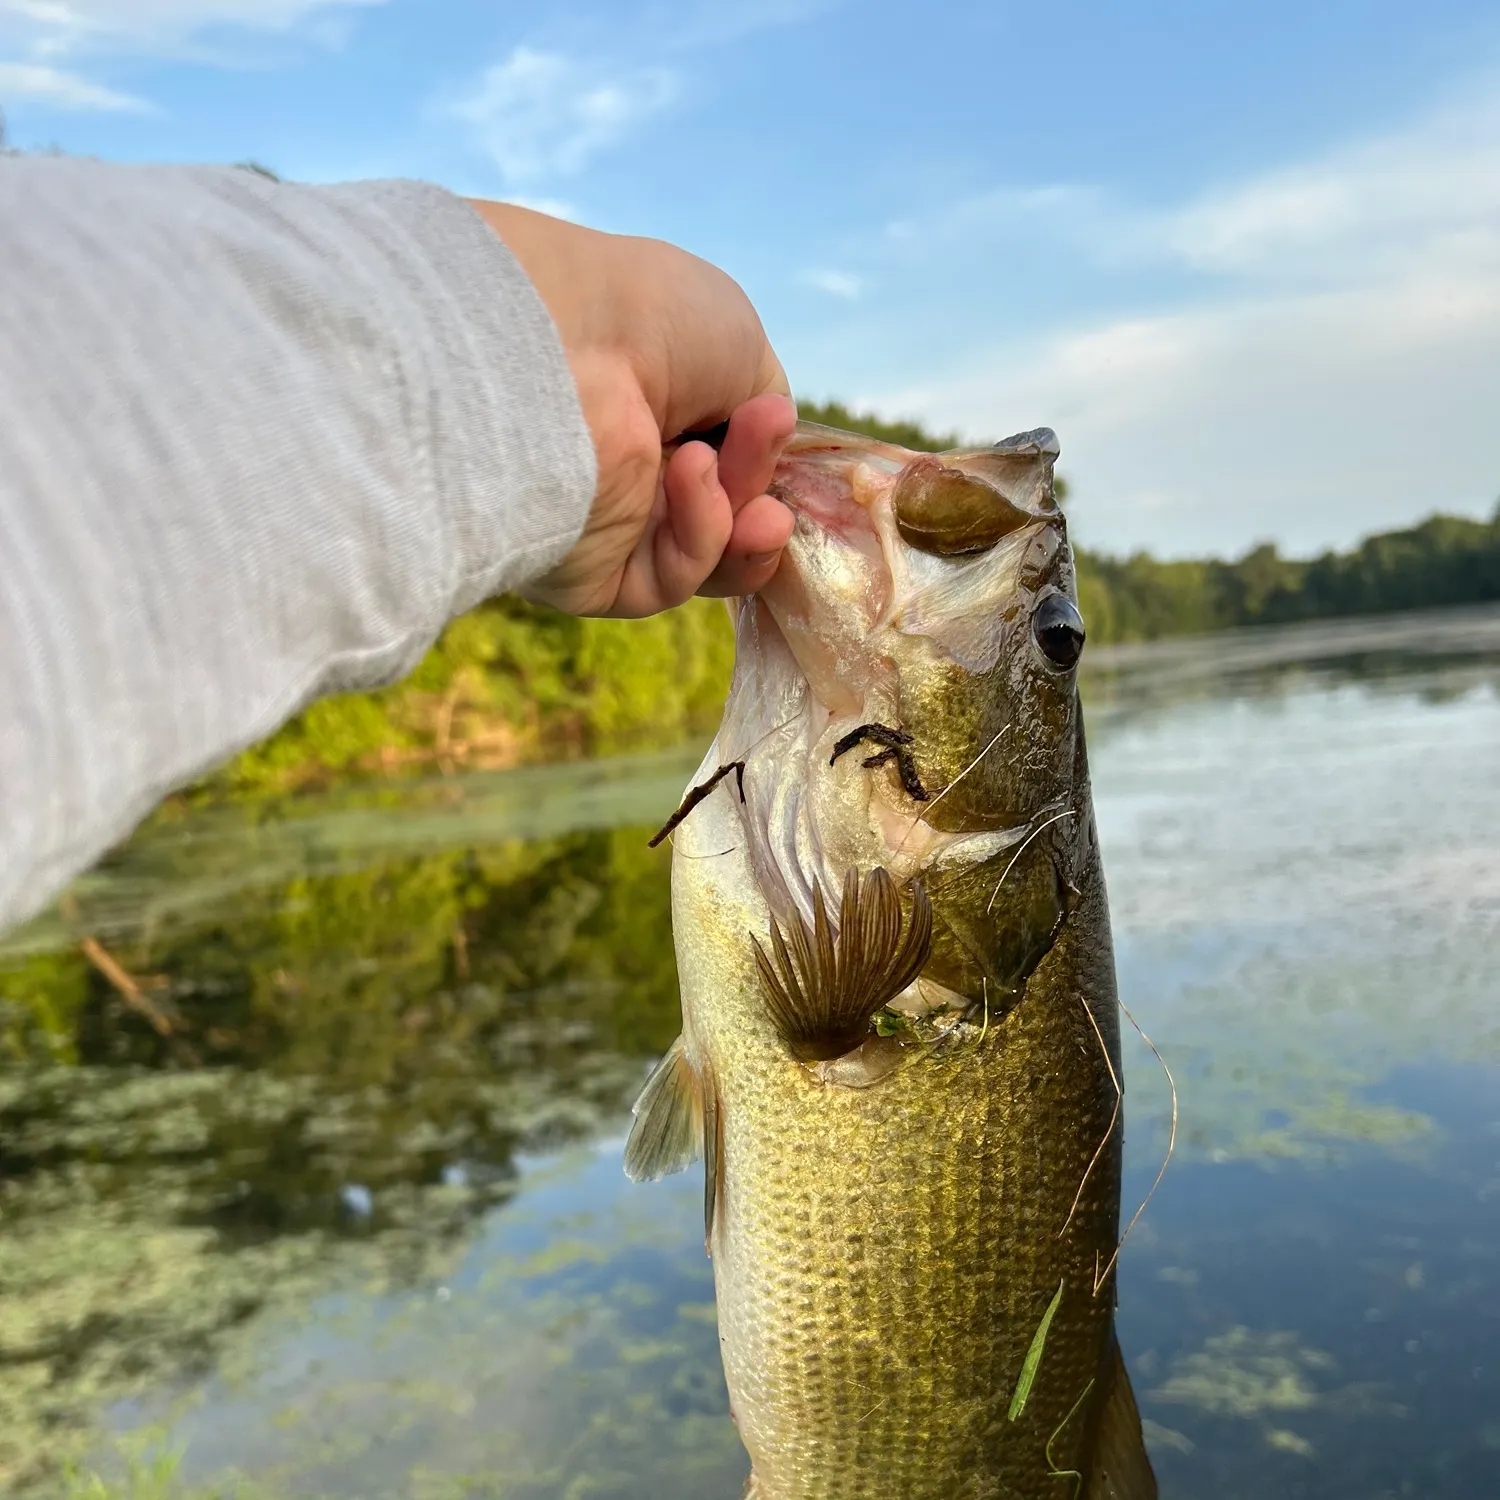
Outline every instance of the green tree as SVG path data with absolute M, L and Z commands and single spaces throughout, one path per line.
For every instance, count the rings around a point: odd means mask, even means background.
M 733 632 L 722 604 L 702 599 L 648 621 L 578 620 L 508 597 L 488 602 L 451 624 L 415 672 L 401 684 L 370 694 L 347 695 L 314 704 L 273 737 L 210 778 L 195 795 L 286 790 L 335 776 L 416 766 L 488 765 L 601 754 L 630 748 L 661 747 L 710 732 L 721 709 L 733 664 Z M 1283 557 L 1273 543 L 1260 544 L 1238 559 L 1160 560 L 1143 551 L 1123 557 L 1077 548 L 1080 601 L 1093 642 L 1142 641 L 1232 627 L 1500 600 L 1500 511 L 1487 522 L 1437 515 L 1409 528 L 1372 536 L 1351 551 L 1302 560 Z M 801 417 L 927 452 L 959 446 L 958 434 L 932 431 L 913 419 L 890 419 L 831 400 L 801 403 Z

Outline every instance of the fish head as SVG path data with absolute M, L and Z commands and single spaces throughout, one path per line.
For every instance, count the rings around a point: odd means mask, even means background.
M 1066 524 L 1054 494 L 1055 436 L 1043 428 L 989 447 L 930 454 L 803 423 L 781 461 L 771 489 L 795 512 L 796 526 L 777 573 L 758 595 L 740 602 L 736 679 L 720 738 L 720 754 L 746 759 L 746 818 L 754 876 L 775 919 L 814 922 L 818 901 L 836 913 L 847 872 L 883 869 L 903 888 L 920 880 L 935 909 L 933 952 L 922 978 L 927 990 L 960 1009 L 1014 995 L 1057 931 L 1093 842 L 1076 677 L 1084 636 Z

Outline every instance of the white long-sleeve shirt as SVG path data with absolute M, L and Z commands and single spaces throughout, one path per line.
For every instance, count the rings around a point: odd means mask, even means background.
M 275 182 L 238 168 L 128 167 L 73 158 L 0 158 L 0 930 L 32 914 L 170 792 L 273 731 L 317 695 L 384 684 L 411 670 L 447 620 L 482 599 L 535 577 L 565 555 L 583 526 L 595 485 L 594 453 L 556 328 L 518 263 L 469 205 L 437 188 L 401 181 L 316 188 Z

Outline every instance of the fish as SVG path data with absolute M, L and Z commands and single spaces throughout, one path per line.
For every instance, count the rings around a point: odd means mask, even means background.
M 1039 428 L 994 445 L 930 454 L 802 422 L 779 464 L 771 490 L 795 512 L 795 529 L 776 574 L 758 593 L 732 601 L 737 655 L 721 725 L 673 825 L 672 908 L 683 1030 L 642 1089 L 624 1154 L 627 1174 L 644 1181 L 704 1160 L 704 1219 L 731 1412 L 752 1465 L 745 1495 L 768 1500 L 1145 1500 L 1158 1492 L 1114 1326 L 1123 1122 L 1115 966 L 1077 680 L 1085 637 L 1066 522 L 1055 495 L 1056 436 Z

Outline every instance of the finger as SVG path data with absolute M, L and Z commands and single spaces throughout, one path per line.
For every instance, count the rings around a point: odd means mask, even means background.
M 725 553 L 730 557 L 758 557 L 780 552 L 790 539 L 795 526 L 795 516 L 791 509 L 781 501 L 768 494 L 761 494 L 745 504 L 735 516 L 733 528 Z
M 784 370 L 769 342 L 764 342 L 761 355 L 760 367 L 756 379 L 756 390 L 776 392 L 791 397 L 791 389 Z
M 775 573 L 785 546 L 795 526 L 795 519 L 790 509 L 770 495 L 763 494 L 747 502 L 735 516 L 732 535 L 718 564 L 696 590 L 705 596 L 720 597 L 751 593 L 764 586 Z
M 718 458 L 718 479 L 735 510 L 766 491 L 780 456 L 796 425 L 796 409 L 789 397 L 766 392 L 743 403 L 731 414 Z
M 735 518 L 717 476 L 717 455 L 706 444 L 687 443 L 672 455 L 662 475 L 664 504 L 648 525 L 626 569 L 618 602 L 620 613 L 649 614 L 675 606 L 692 596 L 717 565 L 731 537 Z

